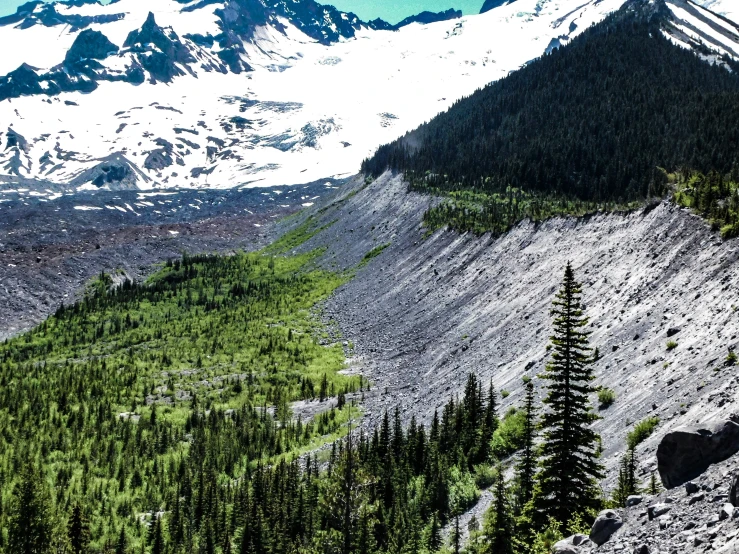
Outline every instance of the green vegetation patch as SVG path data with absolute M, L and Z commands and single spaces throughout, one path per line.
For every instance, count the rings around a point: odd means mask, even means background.
M 700 172 L 686 170 L 666 175 L 669 181 L 673 183 L 674 191 L 673 197 L 676 203 L 684 207 L 688 207 L 706 219 L 714 230 L 720 231 L 723 238 L 731 238 L 739 236 L 739 167 L 735 167 L 731 173 L 725 175 L 712 171 L 705 175 Z
M 110 276 L 100 275 L 78 304 L 60 307 L 56 314 L 28 333 L 0 345 L 0 505 L 6 505 L 25 465 L 31 461 L 53 492 L 53 521 L 64 521 L 71 506 L 80 503 L 89 515 L 92 541 L 96 548 L 115 540 L 124 525 L 133 546 L 146 538 L 145 518 L 181 496 L 193 503 L 193 489 L 207 495 L 208 483 L 228 482 L 253 470 L 259 460 L 274 463 L 286 454 L 305 451 L 341 434 L 353 410 L 344 399 L 346 393 L 363 387 L 362 377 L 339 374 L 345 366 L 343 348 L 319 338 L 325 335 L 323 326 L 310 311 L 345 281 L 347 277 L 314 268 L 315 253 L 275 258 L 260 254 L 239 254 L 232 256 L 186 256 L 168 264 L 143 284 L 128 281 L 114 288 Z M 323 402 L 316 416 L 305 420 L 290 414 L 292 400 Z M 0 530 L 9 528 L 5 511 L 0 516 Z
M 365 266 L 374 258 L 380 255 L 386 248 L 390 246 L 391 243 L 385 243 L 375 247 L 366 254 L 365 255 L 359 265 L 360 268 Z
M 637 446 L 646 440 L 654 432 L 660 421 L 658 417 L 652 416 L 643 420 L 634 426 L 633 430 L 628 433 L 627 438 L 627 444 L 628 448 L 633 450 Z
M 263 249 L 263 253 L 275 255 L 280 254 L 285 254 L 293 250 L 309 240 L 314 236 L 333 225 L 333 221 L 322 226 L 318 226 L 318 222 L 313 216 L 309 216 L 304 222 L 294 229 L 286 233 L 267 247 Z
M 558 216 L 583 216 L 603 211 L 626 211 L 638 208 L 641 204 L 637 202 L 625 203 L 584 201 L 557 195 L 527 192 L 519 188 L 507 187 L 504 192 L 487 192 L 481 189 L 477 190 L 458 189 L 450 191 L 416 182 L 410 189 L 426 194 L 440 196 L 444 199 L 438 205 L 430 207 L 424 214 L 423 219 L 424 225 L 429 233 L 445 227 L 458 232 L 472 232 L 478 235 L 490 232 L 494 235 L 503 234 L 516 224 L 525 219 L 537 222 Z

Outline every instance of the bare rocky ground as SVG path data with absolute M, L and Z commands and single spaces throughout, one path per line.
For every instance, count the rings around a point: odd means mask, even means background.
M 737 461 L 735 457 L 711 467 L 702 475 L 685 486 L 677 487 L 654 496 L 643 495 L 638 504 L 617 511 L 623 522 L 623 526 L 611 536 L 607 542 L 594 552 L 630 554 L 641 545 L 646 545 L 651 553 L 678 554 L 676 553 L 716 551 L 726 554 L 739 552 L 739 519 L 734 514 L 736 509 L 727 502 L 733 474 L 737 473 Z
M 594 426 L 603 438 L 603 460 L 610 475 L 603 484 L 606 491 L 612 489 L 627 435 L 633 424 L 651 415 L 661 418 L 656 432 L 638 448 L 642 480 L 656 468 L 655 449 L 664 433 L 679 426 L 727 416 L 738 408 L 739 372 L 722 364 L 730 348 L 737 346 L 739 331 L 737 284 L 739 280 L 739 241 L 723 241 L 699 218 L 667 201 L 645 210 L 622 214 L 600 214 L 585 218 L 558 218 L 539 224 L 523 222 L 501 238 L 440 231 L 426 237 L 420 218 L 432 199 L 407 192 L 401 178 L 387 174 L 368 186 L 359 180 L 342 192 L 343 198 L 312 212 L 321 225 L 335 222 L 300 248 L 326 247 L 323 262 L 327 267 L 346 269 L 357 265 L 372 248 L 389 243 L 388 247 L 363 268 L 326 303 L 324 317 L 336 321 L 376 388 L 366 398 L 366 425 L 372 426 L 383 411 L 399 405 L 406 419 L 413 414 L 427 421 L 452 395 L 460 393 L 469 372 L 511 394 L 502 401 L 501 411 L 522 402 L 522 375 L 535 376 L 544 369 L 550 324 L 549 308 L 569 259 L 583 285 L 593 344 L 602 356 L 596 365 L 597 384 L 612 388 L 618 397 Z M 667 340 L 675 340 L 677 347 L 668 351 Z
M 69 303 L 83 290 L 84 285 L 101 272 L 123 272 L 131 278 L 142 279 L 157 268 L 156 264 L 179 256 L 184 252 L 228 252 L 257 249 L 271 241 L 274 222 L 303 208 L 304 204 L 334 193 L 340 183 L 325 181 L 293 187 L 219 191 L 170 191 L 166 194 L 154 195 L 132 191 L 101 192 L 67 195 L 51 200 L 27 194 L 2 193 L 0 199 L 0 340 L 21 333 L 53 313 L 62 302 Z

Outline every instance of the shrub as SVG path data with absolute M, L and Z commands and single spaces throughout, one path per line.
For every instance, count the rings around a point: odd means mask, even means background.
M 524 431 L 525 415 L 524 411 L 511 408 L 502 419 L 498 428 L 493 435 L 491 443 L 491 451 L 498 459 L 502 459 L 511 455 L 522 447 L 524 436 Z
M 494 483 L 497 471 L 491 464 L 480 464 L 474 468 L 475 485 L 480 489 L 485 489 L 489 487 Z
M 668 351 L 670 351 L 674 349 L 678 346 L 677 342 L 671 340 L 667 342 L 666 347 Z
M 502 398 L 507 398 L 510 394 L 510 392 L 506 390 L 502 390 L 501 393 L 500 392 Z
M 476 503 L 479 498 L 479 492 L 475 484 L 475 480 L 471 473 L 460 470 L 456 465 L 450 469 L 449 490 L 449 505 L 456 511 L 460 512 L 465 511 Z
M 660 419 L 654 415 L 643 420 L 635 425 L 632 431 L 627 434 L 627 444 L 628 448 L 633 449 L 645 440 L 652 434 L 659 423 Z
M 598 391 L 598 400 L 600 405 L 599 408 L 602 409 L 606 409 L 614 403 L 616 399 L 616 394 L 612 389 L 604 387 Z
M 732 366 L 736 365 L 737 361 L 737 357 L 736 353 L 732 350 L 729 350 L 728 354 L 725 359 L 725 365 L 728 366 Z

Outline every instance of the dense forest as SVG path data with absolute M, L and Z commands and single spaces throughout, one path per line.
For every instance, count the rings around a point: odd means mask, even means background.
M 291 258 L 246 253 L 232 256 L 189 256 L 170 262 L 144 284 L 124 280 L 114 287 L 116 276 L 101 275 L 77 304 L 59 307 L 55 315 L 31 331 L 0 346 L 0 506 L 7 505 L 18 475 L 40 472 L 34 479 L 48 484 L 54 512 L 47 517 L 53 522 L 62 521 L 73 507 L 81 504 L 90 522 L 90 539 L 98 550 L 125 535 L 132 546 L 140 544 L 146 519 L 180 497 L 190 503 L 198 525 L 206 502 L 216 502 L 217 485 L 273 463 L 285 453 L 313 449 L 339 435 L 349 418 L 358 414 L 345 398 L 367 386 L 360 377 L 340 374 L 347 353 L 309 311 L 347 278 L 311 267 L 314 253 Z M 317 415 L 305 421 L 291 414 L 290 404 L 298 399 L 316 405 Z M 0 511 L 0 525 L 7 531 L 7 511 Z M 7 533 L 0 533 L 0 541 L 7 541 Z
M 536 220 L 563 213 L 579 213 L 620 207 L 668 192 L 667 171 L 689 170 L 706 174 L 713 172 L 739 183 L 739 77 L 735 63 L 727 61 L 734 71 L 709 64 L 690 51 L 675 46 L 659 32 L 666 7 L 646 15 L 631 4 L 587 30 L 565 47 L 557 48 L 527 66 L 461 100 L 444 113 L 391 144 L 381 146 L 373 157 L 362 164 L 364 172 L 377 176 L 388 168 L 404 172 L 414 190 L 443 194 L 465 190 L 485 197 L 472 200 L 455 197 L 426 216 L 431 228 L 447 223 L 458 229 L 504 231 L 513 223 L 527 217 Z

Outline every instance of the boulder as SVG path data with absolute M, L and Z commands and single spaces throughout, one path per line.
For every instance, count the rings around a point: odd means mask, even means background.
M 739 473 L 732 476 L 728 499 L 731 504 L 735 506 L 739 506 L 738 502 L 739 500 L 738 495 L 739 497 Z
M 648 507 L 647 510 L 649 520 L 656 518 L 669 512 L 671 508 L 671 505 L 663 502 Z
M 733 419 L 711 422 L 698 426 L 680 427 L 668 433 L 663 437 L 657 449 L 658 470 L 663 484 L 666 488 L 670 489 L 680 485 L 704 472 L 709 466 L 727 459 L 739 450 L 739 424 Z
M 576 534 L 565 539 L 559 541 L 553 546 L 552 553 L 555 554 L 582 554 L 591 550 L 594 546 L 591 540 L 587 536 L 580 534 Z
M 607 542 L 610 538 L 623 524 L 622 518 L 613 510 L 603 510 L 598 515 L 592 527 L 589 537 L 592 542 L 599 546 Z
M 700 487 L 692 481 L 689 481 L 685 483 L 686 494 L 691 495 L 699 491 Z
M 635 506 L 639 504 L 643 501 L 643 496 L 641 495 L 631 495 L 627 497 L 626 503 L 626 507 L 631 507 Z
M 645 544 L 641 544 L 634 548 L 633 554 L 650 554 L 650 550 L 648 546 Z
M 734 513 L 734 506 L 729 503 L 725 503 L 719 511 L 719 520 L 721 521 L 732 518 Z

